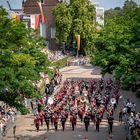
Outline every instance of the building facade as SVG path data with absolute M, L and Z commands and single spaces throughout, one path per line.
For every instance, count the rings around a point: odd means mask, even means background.
M 104 7 L 96 7 L 96 21 L 98 24 L 97 29 L 99 29 L 103 27 L 104 25 Z
M 56 43 L 55 35 L 56 29 L 55 25 L 55 21 L 52 11 L 53 13 L 53 9 L 59 2 L 60 4 L 61 0 L 41 0 L 41 6 L 42 4 L 43 13 L 45 18 L 46 30 L 45 28 L 46 32 L 46 41 L 48 42 L 48 46 L 50 50 L 55 50 L 59 49 L 59 44 Z M 37 2 L 34 1 L 36 0 L 25 0 L 27 1 L 23 1 L 22 7 L 23 9 L 23 13 L 28 15 L 41 14 L 40 9 L 37 3 Z

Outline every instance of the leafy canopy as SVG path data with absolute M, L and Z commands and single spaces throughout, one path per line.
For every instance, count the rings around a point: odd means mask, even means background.
M 140 46 L 140 9 L 137 5 L 137 4 L 132 1 L 126 1 L 124 6 L 121 10 L 121 15 L 117 16 L 107 16 L 105 26 L 102 32 L 100 32 L 100 36 L 97 39 L 95 43 L 96 49 L 94 52 L 92 59 L 93 64 L 94 64 L 98 65 L 102 67 L 102 74 L 109 73 L 113 74 L 116 79 L 120 80 L 122 87 L 126 88 L 130 88 L 134 86 L 140 79 L 140 66 L 139 59 L 140 59 L 139 55 L 140 51 L 138 47 L 136 46 Z
M 71 0 L 69 5 L 65 2 L 58 4 L 54 9 L 53 13 L 55 17 L 56 21 L 56 35 L 57 39 L 60 43 L 62 42 L 66 42 L 67 44 L 71 44 L 76 41 L 76 36 L 79 34 L 81 38 L 81 49 L 84 53 L 87 48 L 92 48 L 93 44 L 94 36 L 96 31 L 95 24 L 95 7 L 91 3 L 89 0 Z
M 0 100 L 1 100 L 7 103 L 12 106 L 14 106 L 18 109 L 24 108 L 23 107 L 22 101 L 24 97 L 33 97 L 38 95 L 38 91 L 35 88 L 32 83 L 40 79 L 40 72 L 46 72 L 50 73 L 49 67 L 50 63 L 46 54 L 43 53 L 42 50 L 45 46 L 43 40 L 43 39 L 36 35 L 34 31 L 25 27 L 25 25 L 20 22 L 19 22 L 14 19 L 9 19 L 8 20 L 6 11 L 2 8 L 0 8 Z

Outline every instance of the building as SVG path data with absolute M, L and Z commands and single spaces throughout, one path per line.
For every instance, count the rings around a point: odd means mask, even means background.
M 97 30 L 99 27 L 99 29 L 104 26 L 104 7 L 96 7 L 96 23 L 98 23 Z
M 55 35 L 56 29 L 55 25 L 55 21 L 54 17 L 52 13 L 53 9 L 58 3 L 62 2 L 62 0 L 41 0 L 41 3 L 45 19 L 46 29 L 45 28 L 46 32 L 46 39 L 48 43 L 48 46 L 50 50 L 57 50 L 59 48 L 59 44 L 56 43 Z M 41 14 L 40 9 L 36 1 L 35 3 L 35 0 L 27 0 L 25 1 L 23 0 L 22 6 L 23 10 L 23 13 L 29 15 Z

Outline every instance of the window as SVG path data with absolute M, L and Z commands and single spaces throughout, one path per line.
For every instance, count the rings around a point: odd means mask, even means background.
M 55 39 L 56 29 L 55 27 L 51 27 L 51 38 L 54 39 Z

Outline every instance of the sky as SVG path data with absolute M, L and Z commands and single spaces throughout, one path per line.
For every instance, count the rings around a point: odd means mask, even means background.
M 124 3 L 125 0 L 91 0 L 92 2 L 97 4 L 97 5 L 105 8 L 105 10 L 112 8 L 118 7 L 122 7 Z M 21 9 L 22 5 L 22 0 L 8 0 L 9 1 L 10 4 L 12 9 Z M 9 9 L 6 1 L 8 1 L 6 0 L 0 0 L 0 5 L 2 5 L 7 8 Z M 140 4 L 140 0 L 132 0 L 138 3 L 139 4 Z

